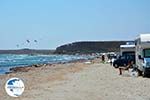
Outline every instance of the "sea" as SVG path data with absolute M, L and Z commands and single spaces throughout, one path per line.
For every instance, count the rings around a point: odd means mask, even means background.
M 47 64 L 62 63 L 78 60 L 86 60 L 94 58 L 93 56 L 85 55 L 29 55 L 25 54 L 21 55 L 11 54 L 0 54 L 0 75 L 2 74 L 6 74 L 4 73 L 9 72 L 9 69 L 15 67 L 24 67 L 36 64 Z

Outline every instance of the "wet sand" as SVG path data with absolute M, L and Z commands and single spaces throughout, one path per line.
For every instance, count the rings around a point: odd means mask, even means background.
M 0 100 L 150 100 L 150 80 L 149 78 L 137 77 L 131 77 L 128 72 L 124 72 L 122 76 L 118 75 L 118 70 L 114 68 L 108 64 L 104 64 L 97 62 L 99 61 L 94 61 L 94 63 L 90 64 L 89 63 L 85 64 L 86 63 L 81 62 L 62 64 L 47 65 L 42 67 L 34 68 L 33 68 L 27 72 L 21 72 L 13 73 L 6 75 L 0 75 Z M 22 96 L 18 97 L 19 98 L 14 98 L 7 95 L 4 89 L 5 83 L 7 79 L 11 78 L 12 77 L 17 77 L 22 79 L 25 85 L 25 90 Z

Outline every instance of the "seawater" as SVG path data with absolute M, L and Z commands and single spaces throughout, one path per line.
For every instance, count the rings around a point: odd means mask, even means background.
M 72 55 L 25 55 L 27 54 L 22 55 L 8 54 L 0 54 L 0 74 L 5 74 L 5 72 L 9 72 L 9 69 L 14 67 L 27 66 L 35 64 L 46 64 L 50 63 L 50 64 L 62 62 L 67 62 L 75 60 L 85 59 L 89 59 L 93 57 L 89 56 L 87 56 L 83 55 L 85 56 L 81 55 L 83 56 L 77 55 L 78 56 Z

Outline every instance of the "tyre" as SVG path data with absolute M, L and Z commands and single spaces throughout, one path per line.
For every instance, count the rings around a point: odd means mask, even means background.
M 114 64 L 114 67 L 117 68 L 119 67 L 118 64 Z
M 142 74 L 144 76 L 142 77 L 147 77 L 147 74 L 145 68 Z

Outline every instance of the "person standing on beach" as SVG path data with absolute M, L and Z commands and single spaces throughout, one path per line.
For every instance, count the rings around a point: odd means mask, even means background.
M 105 55 L 102 55 L 102 61 L 104 64 L 105 60 Z

